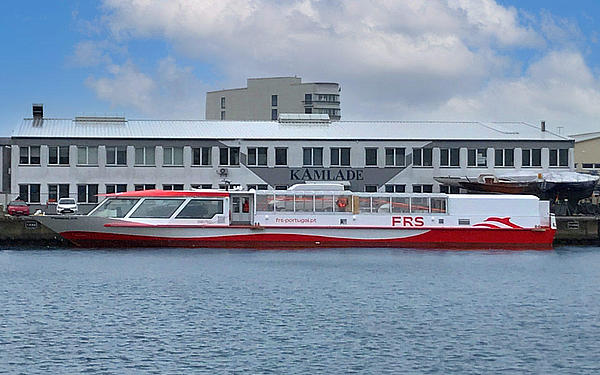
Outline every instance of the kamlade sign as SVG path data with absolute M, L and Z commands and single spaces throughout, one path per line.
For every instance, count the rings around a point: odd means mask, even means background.
M 290 169 L 290 180 L 295 181 L 360 181 L 364 180 L 364 171 L 361 169 L 335 169 L 337 168 L 329 169 L 313 169 L 306 168 L 302 169 Z

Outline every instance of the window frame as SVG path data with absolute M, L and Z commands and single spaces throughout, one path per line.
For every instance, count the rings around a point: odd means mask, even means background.
M 330 165 L 332 166 L 349 167 L 351 164 L 351 147 L 330 147 Z M 347 160 L 345 160 L 345 156 L 347 156 Z
M 303 166 L 308 167 L 323 167 L 323 147 L 302 147 L 303 157 Z M 319 154 L 320 153 L 320 157 L 317 157 Z M 308 155 L 308 161 L 306 160 Z M 320 158 L 320 161 L 316 160 Z
M 275 147 L 275 166 L 288 166 L 288 148 L 286 147 Z M 280 161 L 279 156 L 283 156 L 284 162 L 280 164 Z M 278 153 L 282 153 L 281 155 Z
M 378 148 L 376 147 L 365 147 L 365 166 L 371 167 L 376 166 L 378 166 Z M 369 154 L 369 152 L 374 152 L 374 155 L 369 155 Z M 369 157 L 369 156 L 371 157 L 371 161 Z M 374 161 L 373 159 L 374 156 Z
M 246 165 L 253 166 L 267 166 L 268 158 L 268 147 L 257 147 L 253 146 L 247 148 L 247 156 Z M 255 154 L 252 157 L 253 159 L 251 163 L 251 154 Z
M 230 147 L 226 146 L 224 147 L 219 147 L 219 166 L 223 166 L 227 167 L 238 166 L 240 165 L 240 147 Z M 236 161 L 236 163 L 232 163 L 232 161 Z M 224 160 L 227 163 L 223 163 Z

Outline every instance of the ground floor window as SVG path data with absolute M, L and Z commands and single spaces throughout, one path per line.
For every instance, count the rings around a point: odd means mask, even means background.
M 378 186 L 376 185 L 365 185 L 365 189 L 364 187 L 365 192 L 377 192 L 378 188 Z
M 134 190 L 136 191 L 151 190 L 156 189 L 156 185 L 154 184 L 135 184 L 134 186 Z
M 19 199 L 25 201 L 29 203 L 40 203 L 40 184 L 19 184 Z
M 460 189 L 458 186 L 440 185 L 440 192 L 443 193 L 458 194 L 460 193 Z
M 406 186 L 403 184 L 386 184 L 385 187 L 385 192 L 390 193 L 404 193 L 405 191 Z
M 414 194 L 415 193 L 432 193 L 433 191 L 433 185 L 431 184 L 413 184 L 412 186 Z
M 69 184 L 49 184 L 48 187 L 48 202 L 57 202 L 59 198 L 64 198 L 69 197 Z
M 106 193 L 108 194 L 126 192 L 127 190 L 127 184 L 106 184 Z
M 212 184 L 191 184 L 191 187 L 195 189 L 212 189 Z
M 248 184 L 247 187 L 248 190 L 252 189 L 259 190 L 268 190 L 268 185 L 266 184 Z
M 98 184 L 81 184 L 77 186 L 78 190 L 78 194 L 77 199 L 78 203 L 98 203 L 98 196 L 97 198 L 98 191 Z
M 182 184 L 163 184 L 162 189 L 165 190 L 184 190 L 184 185 Z

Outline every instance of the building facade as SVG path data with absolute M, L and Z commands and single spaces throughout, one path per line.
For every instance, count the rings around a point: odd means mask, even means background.
M 575 141 L 574 151 L 575 167 L 577 171 L 595 174 L 600 173 L 600 132 L 594 132 L 592 133 L 586 133 L 573 135 L 571 136 Z
M 327 114 L 331 120 L 341 120 L 340 101 L 340 87 L 338 83 L 317 82 L 313 83 L 302 83 L 299 77 L 275 77 L 273 78 L 252 78 L 247 80 L 247 87 L 242 88 L 214 91 L 206 93 L 206 103 L 205 116 L 207 120 L 246 120 L 260 121 L 277 120 L 279 115 L 283 113 L 310 114 Z
M 325 116 L 284 116 L 278 121 L 245 122 L 225 121 L 142 121 L 121 118 L 25 119 L 11 137 L 11 199 L 19 196 L 34 205 L 46 206 L 65 196 L 75 197 L 82 208 L 93 206 L 98 200 L 97 194 L 146 189 L 230 188 L 285 189 L 293 184 L 314 181 L 341 181 L 354 191 L 421 192 L 457 192 L 435 182 L 433 178 L 439 176 L 478 176 L 483 173 L 509 174 L 525 170 L 532 173 L 551 170 L 571 170 L 574 164 L 573 140 L 524 123 L 437 122 L 330 122 Z

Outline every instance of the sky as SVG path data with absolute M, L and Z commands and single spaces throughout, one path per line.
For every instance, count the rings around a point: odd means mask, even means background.
M 79 115 L 118 115 L 133 119 L 204 119 L 205 91 L 245 86 L 248 77 L 300 76 L 304 82 L 329 81 L 341 83 L 342 120 L 524 121 L 534 123 L 545 120 L 549 129 L 566 135 L 600 130 L 600 0 L 305 0 L 289 1 L 263 0 L 132 0 L 72 1 L 68 0 L 5 2 L 0 17 L 0 41 L 3 48 L 0 63 L 0 136 L 9 136 L 24 117 L 31 117 L 31 103 L 44 103 L 44 117 L 72 118 Z

